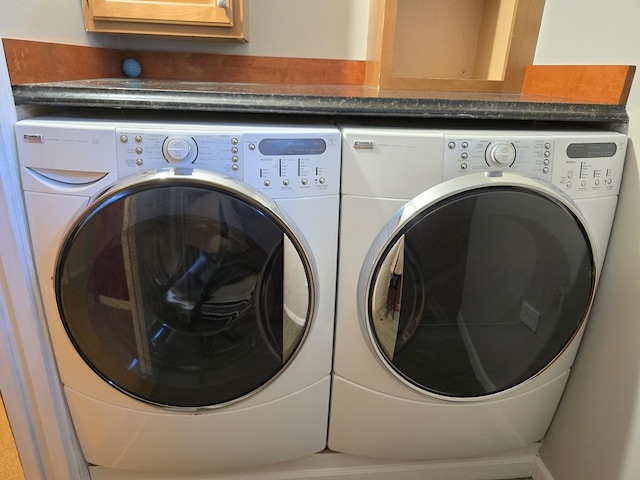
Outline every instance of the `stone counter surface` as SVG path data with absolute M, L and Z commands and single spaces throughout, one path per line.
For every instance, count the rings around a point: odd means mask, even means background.
M 64 107 L 87 107 L 244 113 L 323 115 L 353 117 L 440 119 L 551 121 L 609 124 L 616 129 L 627 124 L 628 118 L 625 106 L 605 104 L 575 102 L 559 99 L 508 94 L 396 91 L 382 91 L 360 86 L 317 86 L 191 82 L 162 80 L 120 79 L 102 79 L 16 85 L 13 90 L 16 105 L 44 105 Z

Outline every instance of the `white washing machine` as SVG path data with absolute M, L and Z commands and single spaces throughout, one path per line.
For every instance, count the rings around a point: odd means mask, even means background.
M 565 387 L 595 293 L 616 208 L 627 140 L 624 134 L 596 131 L 441 130 L 343 127 L 343 164 L 340 245 L 333 386 L 328 445 L 332 450 L 357 455 L 403 459 L 451 459 L 505 452 L 533 444 L 544 437 Z
M 87 462 L 104 470 L 149 472 L 207 472 L 283 461 L 311 454 L 326 448 L 335 301 L 341 136 L 336 126 L 256 124 L 155 117 L 136 118 L 129 112 L 110 118 L 87 118 L 79 114 L 32 118 L 16 124 L 22 180 L 35 262 L 54 351 L 72 419 Z

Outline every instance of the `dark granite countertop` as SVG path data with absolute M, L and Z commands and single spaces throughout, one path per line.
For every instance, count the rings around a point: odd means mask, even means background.
M 65 107 L 100 107 L 104 108 L 201 111 L 248 113 L 289 114 L 442 119 L 479 119 L 574 122 L 625 125 L 629 119 L 625 106 L 577 102 L 560 99 L 526 96 L 514 94 L 495 94 L 444 92 L 384 91 L 360 86 L 327 86 L 215 83 L 113 78 L 19 85 L 12 87 L 16 105 L 45 105 Z

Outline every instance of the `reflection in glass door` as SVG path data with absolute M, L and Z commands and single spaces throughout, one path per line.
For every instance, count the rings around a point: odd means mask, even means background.
M 562 351 L 578 330 L 588 312 L 594 288 L 594 266 L 589 238 L 575 215 L 558 200 L 534 191 L 512 187 L 474 189 L 442 200 L 407 219 L 387 241 L 374 267 L 368 291 L 368 328 L 384 361 L 402 378 L 421 389 L 450 397 L 477 397 L 509 389 L 538 374 Z
M 212 185 L 174 180 L 174 183 L 134 185 L 116 195 L 107 195 L 87 210 L 73 227 L 61 251 L 56 276 L 57 298 L 62 321 L 77 350 L 96 372 L 115 387 L 134 397 L 150 403 L 175 407 L 197 407 L 221 405 L 241 398 L 259 389 L 279 374 L 304 340 L 313 312 L 313 284 L 309 261 L 295 235 L 274 213 L 251 200 Z

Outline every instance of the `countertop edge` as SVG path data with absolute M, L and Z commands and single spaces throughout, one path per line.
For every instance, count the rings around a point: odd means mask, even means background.
M 628 116 L 625 105 L 596 104 L 540 99 L 531 102 L 526 99 L 462 99 L 350 95 L 316 95 L 258 91 L 190 91 L 186 89 L 160 89 L 109 87 L 61 82 L 57 84 L 38 84 L 16 85 L 12 87 L 16 105 L 44 105 L 64 107 L 96 107 L 100 108 L 205 111 L 239 113 L 290 114 L 377 117 L 383 116 L 400 118 L 526 120 L 628 123 Z

